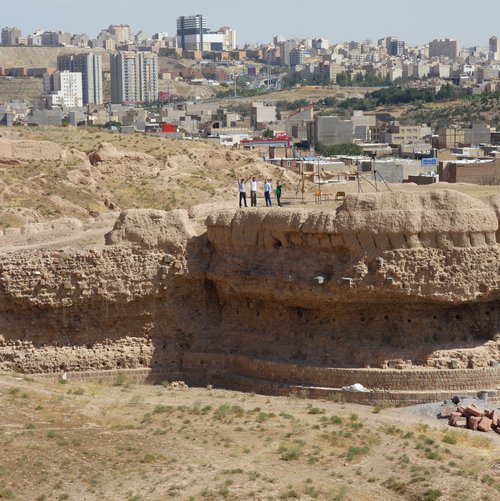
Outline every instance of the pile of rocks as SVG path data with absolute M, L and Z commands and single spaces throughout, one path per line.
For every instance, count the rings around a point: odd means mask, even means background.
M 188 385 L 183 381 L 174 381 L 169 384 L 170 389 L 171 388 L 176 389 L 187 389 L 188 387 Z
M 475 431 L 488 432 L 493 430 L 500 435 L 500 412 L 497 410 L 483 410 L 473 404 L 466 405 L 459 405 L 456 406 L 452 405 L 445 405 L 441 410 L 440 417 L 444 418 L 448 418 L 448 425 L 459 428 L 467 428 Z

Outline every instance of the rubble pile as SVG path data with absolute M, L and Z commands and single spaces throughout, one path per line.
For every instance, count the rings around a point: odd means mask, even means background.
M 463 405 L 446 405 L 441 409 L 440 418 L 448 418 L 448 425 L 458 428 L 467 428 L 474 431 L 487 432 L 494 431 L 500 435 L 500 410 L 483 410 L 473 404 Z

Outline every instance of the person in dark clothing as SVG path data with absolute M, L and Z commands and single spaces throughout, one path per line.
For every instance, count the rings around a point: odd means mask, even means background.
M 270 207 L 272 206 L 271 197 L 271 184 L 268 179 L 266 179 L 264 185 L 264 192 L 266 207 Z
M 276 183 L 275 193 L 277 200 L 277 204 L 280 208 L 282 206 L 281 203 L 282 186 L 279 180 Z

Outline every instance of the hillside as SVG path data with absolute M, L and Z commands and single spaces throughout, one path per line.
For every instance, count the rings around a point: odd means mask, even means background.
M 0 225 L 9 227 L 61 217 L 73 217 L 81 220 L 114 210 L 138 207 L 164 210 L 209 202 L 237 202 L 237 179 L 254 175 L 260 177 L 281 178 L 287 188 L 295 187 L 298 181 L 294 174 L 263 163 L 252 153 L 229 150 L 199 142 L 173 141 L 151 136 L 113 134 L 101 129 L 68 128 L 22 128 L 9 131 L 16 137 L 28 140 L 52 141 L 45 144 L 48 153 L 39 154 L 35 143 L 32 155 L 28 146 L 23 151 L 24 157 L 4 158 L 0 164 L 0 182 L 2 206 L 0 210 Z M 106 158 L 92 165 L 86 155 L 99 149 Z
M 0 49 L 0 67 L 21 67 L 23 66 L 31 68 L 50 67 L 57 67 L 57 56 L 70 53 L 88 52 L 90 49 L 79 48 L 75 47 L 8 47 L 2 46 Z M 102 49 L 91 49 L 93 52 L 100 53 L 103 57 L 103 68 L 109 70 L 109 53 Z
M 15 100 L 21 100 L 33 104 L 36 97 L 41 94 L 43 87 L 43 82 L 41 78 L 10 78 L 0 77 L 0 103 L 9 102 Z
M 455 500 L 458 482 L 461 499 L 497 500 L 500 483 L 498 472 L 498 439 L 462 430 L 452 431 L 435 420 L 412 416 L 399 409 L 384 409 L 306 400 L 298 396 L 269 398 L 258 395 L 208 389 L 186 389 L 168 385 L 140 386 L 123 376 L 107 382 L 81 383 L 73 381 L 63 384 L 9 376 L 0 376 L 0 401 L 2 405 L 2 427 L 0 431 L 1 473 L 0 495 L 1 499 L 50 500 L 154 501 L 168 499 L 214 500 L 219 499 L 248 500 L 282 499 L 323 500 Z

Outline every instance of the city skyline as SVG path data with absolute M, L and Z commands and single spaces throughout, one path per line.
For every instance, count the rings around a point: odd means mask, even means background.
M 90 0 L 24 0 L 22 10 L 17 5 L 7 4 L 3 9 L 2 26 L 18 26 L 24 34 L 40 29 L 69 31 L 75 33 L 86 33 L 93 36 L 111 24 L 121 23 L 130 25 L 133 31 L 166 32 L 175 35 L 177 16 L 201 14 L 207 17 L 209 28 L 216 29 L 222 26 L 230 26 L 236 30 L 238 43 L 267 43 L 272 41 L 273 36 L 280 35 L 290 38 L 324 37 L 333 42 L 370 39 L 374 41 L 388 35 L 394 36 L 413 45 L 426 43 L 433 39 L 446 37 L 458 39 L 460 46 L 487 46 L 489 36 L 500 34 L 496 21 L 500 15 L 500 3 L 492 0 L 477 0 L 472 9 L 466 0 L 445 0 L 441 2 L 422 0 L 411 7 L 396 0 L 386 0 L 376 3 L 360 0 L 354 4 L 336 6 L 325 0 L 317 0 L 314 9 L 284 8 L 282 4 L 274 4 L 260 0 L 254 0 L 248 7 L 240 4 L 209 5 L 200 0 L 195 0 L 167 6 L 161 0 L 149 0 L 148 9 L 138 10 L 136 3 L 129 0 L 110 0 L 106 2 Z

